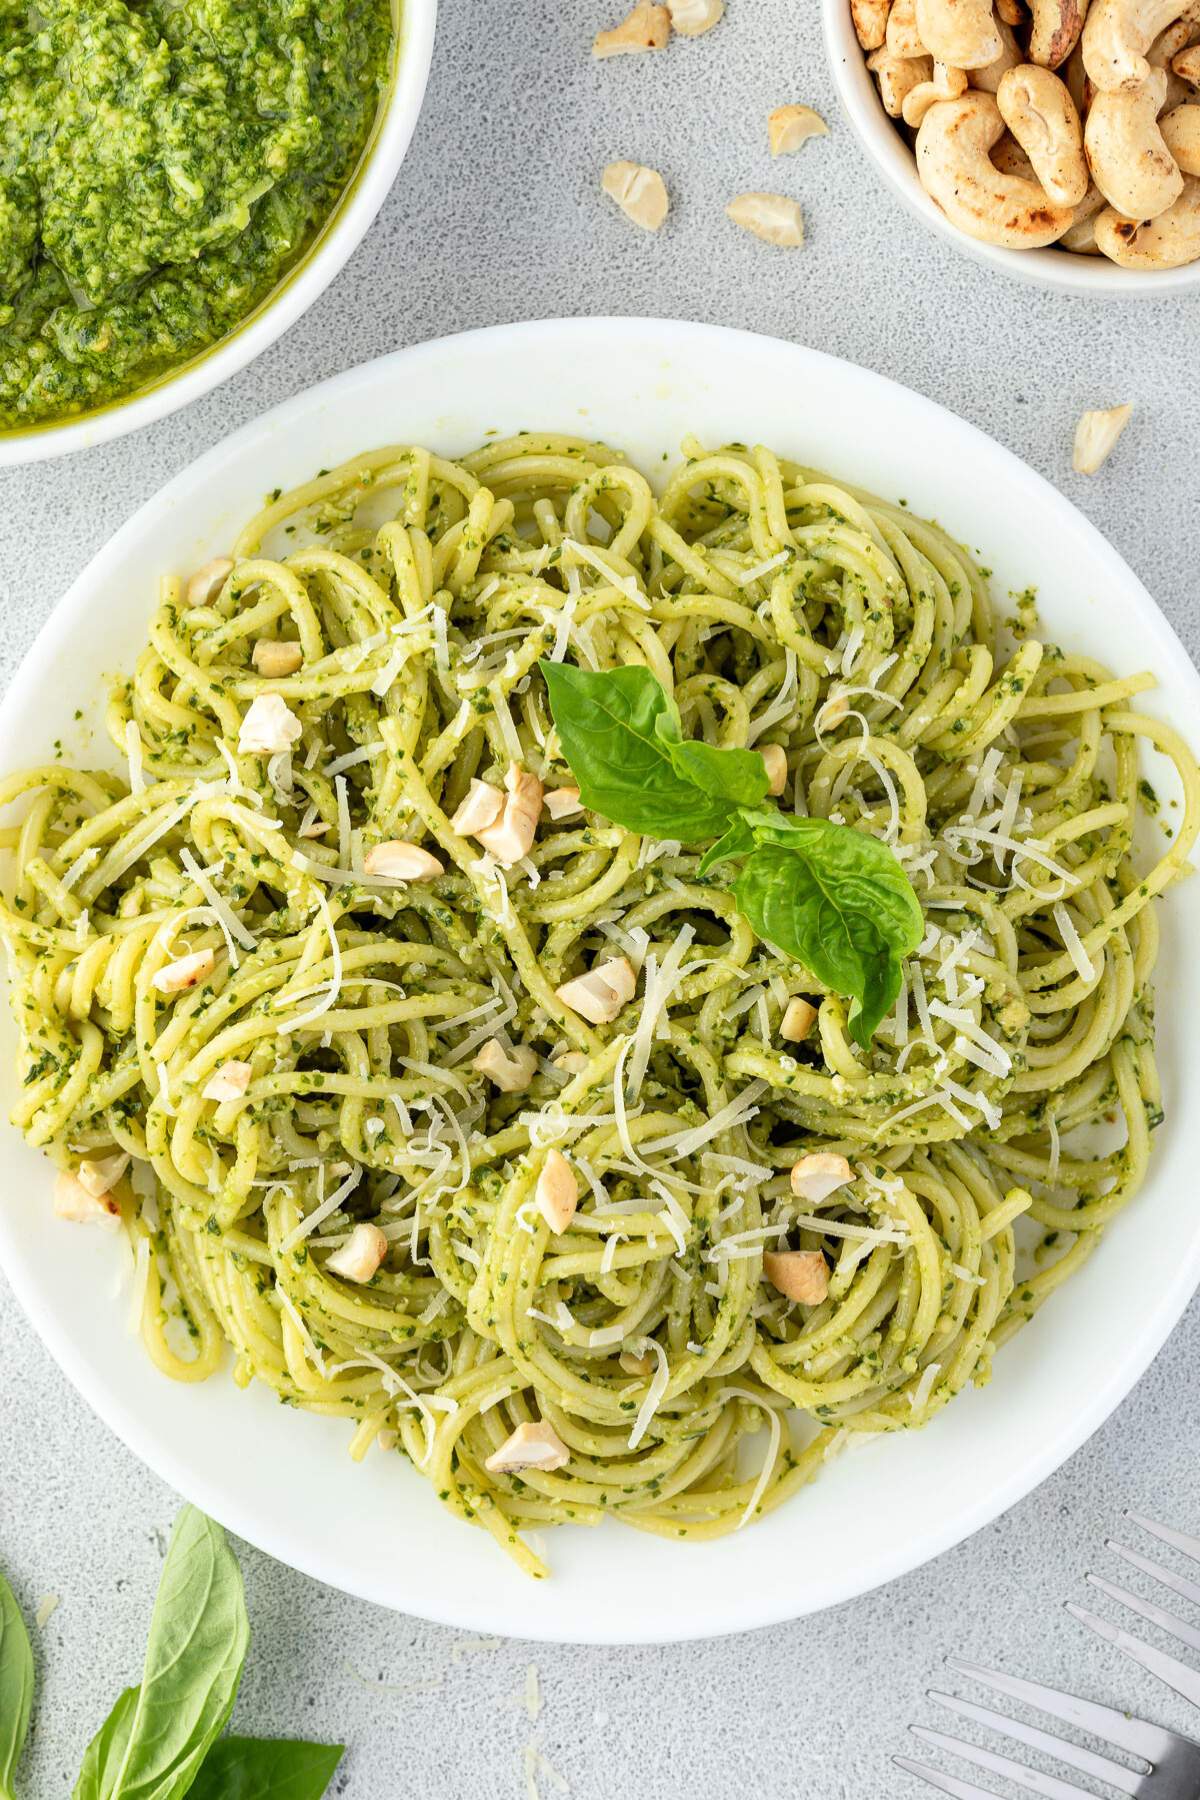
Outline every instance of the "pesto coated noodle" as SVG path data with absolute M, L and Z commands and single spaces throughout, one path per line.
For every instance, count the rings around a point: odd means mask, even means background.
M 1142 1180 L 1161 1105 L 1153 1052 L 1154 900 L 1183 869 L 1199 823 L 1197 764 L 1174 731 L 1135 709 L 1148 676 L 1120 677 L 997 621 L 982 572 L 940 528 L 764 450 L 691 444 L 657 500 L 643 475 L 604 445 L 526 434 L 453 461 L 403 446 L 373 451 L 266 505 L 209 580 L 166 579 L 145 652 L 111 699 L 107 727 L 129 769 L 123 777 L 53 764 L 0 783 L 16 885 L 0 913 L 22 1042 L 16 1124 L 64 1170 L 83 1169 L 133 1243 L 141 1330 L 154 1362 L 181 1381 L 209 1377 L 230 1347 L 235 1380 L 352 1424 L 351 1455 L 399 1451 L 458 1516 L 484 1528 L 532 1575 L 546 1572 L 524 1529 L 615 1518 L 669 1538 L 706 1539 L 740 1528 L 802 1487 L 843 1440 L 922 1425 L 968 1384 L 988 1381 L 994 1353 L 1083 1261 Z M 734 906 L 725 866 L 699 879 L 700 850 L 636 836 L 589 812 L 542 810 L 529 854 L 508 866 L 449 823 L 476 780 L 500 788 L 515 765 L 550 790 L 569 787 L 537 662 L 544 657 L 601 669 L 645 663 L 677 700 L 685 732 L 719 746 L 783 747 L 788 769 L 783 805 L 883 837 L 912 879 L 927 925 L 894 1008 L 864 1052 L 847 1031 L 847 1002 L 756 936 Z M 1139 770 L 1140 739 L 1175 764 L 1181 801 L 1159 861 L 1135 862 L 1134 825 L 1152 801 Z M 623 957 L 637 988 L 610 1023 L 592 1024 L 555 992 L 573 977 Z M 252 701 L 277 695 L 299 735 L 267 753 L 239 748 Z M 789 1170 L 815 1151 L 848 1158 L 853 1178 L 816 1197 L 793 1194 Z M 763 1271 L 786 1251 L 820 1252 L 814 1302 L 790 1299 Z M 564 1229 L 549 1229 L 537 1183 L 563 1157 L 580 1196 Z M 442 867 L 432 880 L 389 879 L 374 849 L 419 844 Z M 521 1425 L 540 1427 L 541 1464 L 486 1468 Z M 801 1041 L 780 1032 L 797 999 L 817 1010 Z M 524 1067 L 508 1090 L 474 1064 Z M 383 1259 L 352 1271 L 351 1236 Z M 1117 1119 L 1103 1149 L 1081 1128 Z

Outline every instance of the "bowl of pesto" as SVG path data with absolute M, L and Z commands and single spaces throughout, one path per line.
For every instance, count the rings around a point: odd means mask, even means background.
M 150 423 L 196 398 L 248 363 L 300 316 L 335 276 L 367 230 L 390 187 L 416 125 L 431 61 L 437 0 L 37 0 L 0 0 L 0 465 L 30 461 L 90 446 Z

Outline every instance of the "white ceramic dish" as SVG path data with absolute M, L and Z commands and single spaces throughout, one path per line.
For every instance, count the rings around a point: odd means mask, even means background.
M 1017 252 L 974 240 L 956 228 L 925 191 L 918 178 L 914 155 L 882 104 L 854 30 L 848 0 L 821 0 L 826 46 L 834 80 L 842 105 L 869 158 L 888 186 L 926 226 L 974 260 L 1011 277 L 1054 290 L 1094 298 L 1174 297 L 1183 292 L 1200 294 L 1200 262 L 1172 270 L 1151 273 L 1123 269 L 1105 257 L 1074 254 L 1053 248 Z
M 241 1394 L 228 1379 L 177 1388 L 152 1368 L 113 1294 L 122 1245 L 53 1220 L 47 1165 L 10 1130 L 0 1131 L 0 1261 L 29 1316 L 68 1376 L 112 1429 L 167 1482 L 277 1558 L 367 1599 L 455 1625 L 540 1639 L 609 1642 L 679 1639 L 741 1629 L 803 1614 L 870 1589 L 956 1543 L 1028 1492 L 1099 1425 L 1150 1362 L 1200 1278 L 1200 1217 L 1194 1205 L 1194 1171 L 1200 1160 L 1200 1106 L 1184 1102 L 1184 1024 L 1200 1010 L 1200 961 L 1181 949 L 1200 932 L 1200 890 L 1187 883 L 1164 909 L 1161 1039 L 1167 1113 L 1147 1186 L 1095 1255 L 998 1359 L 992 1386 L 962 1395 L 924 1432 L 875 1440 L 830 1465 L 807 1492 L 748 1531 L 705 1545 L 679 1546 L 614 1526 L 547 1533 L 553 1579 L 527 1583 L 484 1535 L 453 1521 L 418 1474 L 382 1455 L 351 1464 L 345 1426 L 280 1407 L 263 1387 Z M 690 323 L 571 320 L 504 327 L 418 346 L 336 378 L 255 421 L 180 475 L 115 536 L 56 609 L 0 709 L 0 769 L 29 763 L 61 736 L 69 756 L 81 745 L 74 708 L 98 716 L 102 671 L 128 665 L 142 644 L 160 570 L 185 571 L 220 550 L 269 486 L 290 484 L 367 446 L 412 439 L 458 455 L 491 431 L 540 426 L 593 435 L 622 446 L 649 470 L 691 430 L 710 443 L 756 438 L 942 519 L 992 564 L 998 595 L 1036 582 L 1052 636 L 1096 651 L 1119 670 L 1153 666 L 1163 685 L 1148 703 L 1186 724 L 1200 718 L 1200 682 L 1180 644 L 1135 577 L 1088 523 L 1044 481 L 992 441 L 924 398 L 842 361 L 771 340 Z M 0 1034 L 0 1115 L 10 1110 L 11 1030 Z
M 394 182 L 416 126 L 429 76 L 436 26 L 437 0 L 399 0 L 399 29 L 394 78 L 364 160 L 334 212 L 302 261 L 248 319 L 222 340 L 138 396 L 115 403 L 77 420 L 15 433 L 0 433 L 0 467 L 29 463 L 96 446 L 158 421 L 208 392 L 248 364 L 293 325 L 331 283 L 366 234 Z

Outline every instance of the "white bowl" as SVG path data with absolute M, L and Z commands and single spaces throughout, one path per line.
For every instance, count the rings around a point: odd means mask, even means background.
M 969 257 L 1007 275 L 1062 292 L 1094 297 L 1166 297 L 1185 292 L 1200 293 L 1200 261 L 1174 270 L 1146 272 L 1123 269 L 1105 257 L 1075 254 L 1051 247 L 1026 251 L 1009 250 L 973 239 L 955 227 L 920 184 L 913 151 L 883 107 L 874 78 L 866 67 L 865 56 L 854 30 L 848 0 L 821 0 L 826 46 L 834 80 L 841 102 L 868 156 L 891 189 L 924 224 Z
M 363 158 L 333 212 L 300 262 L 262 302 L 226 336 L 132 398 L 118 400 L 82 417 L 0 434 L 0 467 L 31 463 L 96 446 L 151 424 L 190 403 L 238 372 L 276 340 L 311 306 L 336 276 L 366 234 L 395 179 L 415 129 L 430 73 L 438 0 L 397 0 L 399 17 L 394 73 Z
M 151 1365 L 112 1292 L 124 1246 L 52 1218 L 48 1165 L 11 1130 L 0 1130 L 0 1260 L 26 1312 L 70 1379 L 114 1431 L 164 1479 L 246 1539 L 325 1582 L 379 1603 L 473 1630 L 563 1641 L 661 1641 L 721 1633 L 790 1618 L 867 1591 L 956 1543 L 1027 1493 L 1100 1424 L 1150 1362 L 1200 1278 L 1200 1211 L 1193 1203 L 1200 1134 L 1194 1054 L 1186 1060 L 1186 1025 L 1200 1014 L 1200 883 L 1183 883 L 1164 906 L 1159 1048 L 1167 1108 L 1144 1191 L 1116 1220 L 1100 1248 L 997 1359 L 991 1386 L 962 1394 L 923 1432 L 878 1438 L 829 1464 L 810 1488 L 748 1530 L 708 1544 L 678 1545 L 615 1525 L 547 1533 L 552 1579 L 536 1584 L 519 1575 L 486 1534 L 455 1521 L 416 1471 L 375 1453 L 352 1465 L 346 1425 L 280 1406 L 263 1386 L 240 1392 L 226 1373 L 198 1386 L 175 1386 Z M 269 485 L 289 485 L 368 446 L 413 439 L 455 456 L 495 432 L 530 426 L 586 434 L 622 446 L 648 471 L 691 430 L 706 442 L 762 441 L 936 517 L 992 565 L 997 595 L 1037 584 L 1048 633 L 1128 671 L 1151 666 L 1163 684 L 1147 703 L 1185 724 L 1200 719 L 1200 682 L 1179 642 L 1136 578 L 1098 534 L 1048 483 L 970 425 L 886 379 L 810 350 L 728 330 L 672 322 L 578 319 L 502 327 L 414 347 L 335 378 L 253 422 L 176 478 L 101 551 L 49 620 L 0 709 L 0 770 L 35 762 L 61 736 L 67 757 L 97 756 L 101 672 L 129 666 L 144 642 L 160 570 L 183 571 L 222 550 Z M 11 1029 L 0 1007 L 0 1117 L 12 1097 Z

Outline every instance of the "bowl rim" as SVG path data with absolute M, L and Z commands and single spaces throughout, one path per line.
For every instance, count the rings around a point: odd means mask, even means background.
M 20 466 L 82 451 L 129 434 L 166 417 L 198 399 L 247 366 L 297 321 L 329 286 L 367 234 L 400 169 L 415 130 L 429 80 L 435 37 L 438 0 L 391 0 L 396 17 L 392 76 L 359 163 L 307 251 L 262 301 L 226 335 L 130 398 L 119 398 L 77 418 L 0 433 L 0 468 Z
M 916 1540 L 900 1537 L 875 1556 L 868 1580 L 844 1567 L 821 1570 L 804 1605 L 786 1580 L 736 1592 L 719 1616 L 650 1622 L 635 1603 L 633 1627 L 588 1621 L 564 1632 L 553 1611 L 540 1615 L 523 1585 L 518 1595 L 497 1585 L 487 1596 L 441 1590 L 433 1606 L 422 1592 L 398 1597 L 347 1571 L 328 1546 L 310 1547 L 290 1516 L 273 1513 L 266 1528 L 259 1503 L 218 1469 L 174 1448 L 101 1368 L 57 1286 L 49 1304 L 22 1243 L 25 1215 L 0 1207 L 0 1264 L 34 1329 L 72 1384 L 115 1435 L 160 1477 L 263 1552 L 359 1598 L 459 1627 L 543 1641 L 607 1644 L 679 1642 L 780 1623 L 873 1591 L 957 1545 L 1029 1494 L 1099 1428 L 1144 1372 L 1179 1319 L 1200 1278 L 1200 1226 L 1196 1226 L 1171 1262 L 1167 1279 L 1119 1338 L 1111 1358 L 1092 1371 L 1066 1422 L 1007 1467 L 1003 1480 L 973 1489 L 969 1504 L 957 1502 L 929 1520 Z M 138 509 L 98 552 L 48 617 L 0 703 L 0 742 L 13 734 L 28 686 L 60 685 L 73 627 L 93 588 L 123 569 L 162 516 L 188 518 L 195 533 L 231 523 L 224 515 L 202 519 L 188 503 L 243 457 L 261 470 L 263 449 L 279 451 L 317 425 L 332 437 L 333 411 L 348 400 L 359 402 L 360 414 L 384 388 L 380 371 L 403 371 L 407 390 L 424 365 L 437 375 L 448 363 L 465 375 L 531 358 L 543 364 L 557 352 L 569 369 L 595 359 L 598 339 L 629 340 L 631 323 L 646 346 L 648 385 L 658 381 L 671 358 L 691 349 L 706 363 L 722 353 L 772 357 L 773 380 L 796 372 L 799 391 L 807 392 L 812 371 L 834 369 L 853 388 L 904 407 L 940 434 L 953 429 L 968 453 L 1002 471 L 1034 502 L 1053 506 L 1065 529 L 1136 609 L 1149 663 L 1173 674 L 1200 716 L 1200 677 L 1171 625 L 1132 570 L 1090 521 L 1043 476 L 977 427 L 903 384 L 827 353 L 758 334 L 698 322 L 618 317 L 550 319 L 476 329 L 407 347 L 330 378 L 264 412 L 195 459 Z M 1174 1107 L 1175 1131 L 1185 1136 L 1183 1102 Z M 677 1574 L 686 1582 L 693 1565 L 680 1562 Z M 684 1553 L 698 1559 L 708 1545 Z M 539 1595 L 561 1584 L 538 1584 Z
M 913 157 L 884 108 L 855 33 L 848 0 L 820 0 L 827 56 L 839 101 L 865 153 L 888 187 L 923 224 L 971 259 L 1016 280 L 1085 298 L 1177 298 L 1186 293 L 1200 293 L 1200 260 L 1180 268 L 1156 272 L 1124 269 L 1104 257 L 1073 255 L 1049 247 L 1018 252 L 975 240 L 955 227 L 920 184 Z

